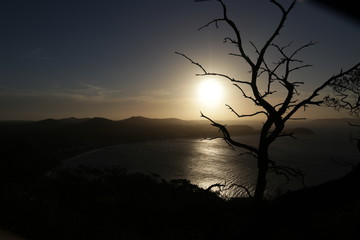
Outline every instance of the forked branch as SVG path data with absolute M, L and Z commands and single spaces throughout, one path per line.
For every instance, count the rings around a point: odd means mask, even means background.
M 250 85 L 250 83 L 246 81 L 244 81 L 238 80 L 229 76 L 225 74 L 218 73 L 208 72 L 206 70 L 202 65 L 197 62 L 193 61 L 191 58 L 184 54 L 179 52 L 176 52 L 174 53 L 182 56 L 188 60 L 193 64 L 200 68 L 203 72 L 202 74 L 196 74 L 196 76 L 216 76 L 225 78 L 231 81 L 232 82 L 242 84 Z
M 291 178 L 295 178 L 301 181 L 303 186 L 305 187 L 304 176 L 303 172 L 299 169 L 297 169 L 287 166 L 283 166 L 277 165 L 274 161 L 270 161 L 271 167 L 269 167 L 269 170 L 273 170 L 277 175 L 281 175 L 285 177 L 287 181 L 288 182 L 289 182 Z
M 338 79 L 343 77 L 355 70 L 360 68 L 360 62 L 349 69 L 345 71 L 342 71 L 338 74 L 331 77 L 320 86 L 314 90 L 312 94 L 307 98 L 296 105 L 283 119 L 287 120 L 292 117 L 293 114 L 297 112 L 300 108 L 304 107 L 304 108 L 308 105 L 318 105 L 322 104 L 325 100 L 313 101 L 314 98 L 318 96 L 320 91 L 324 89 L 325 87 L 329 86 Z
M 208 120 L 212 123 L 211 125 L 218 128 L 223 135 L 223 139 L 234 146 L 238 147 L 243 148 L 256 154 L 258 154 L 258 149 L 249 145 L 238 142 L 232 139 L 232 138 L 225 125 L 220 124 L 216 122 L 210 118 L 206 116 L 201 112 L 201 117 L 202 117 Z

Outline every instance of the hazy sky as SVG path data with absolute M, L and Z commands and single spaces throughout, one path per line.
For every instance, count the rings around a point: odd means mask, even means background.
M 230 44 L 223 44 L 224 37 L 229 36 L 229 29 L 223 24 L 217 30 L 214 25 L 200 31 L 196 30 L 213 19 L 221 16 L 221 9 L 218 1 L 198 2 L 191 0 L 133 0 L 129 1 L 109 0 L 12 0 L 0 2 L 0 120 L 20 119 L 35 120 L 50 118 L 79 117 L 104 117 L 112 119 L 121 119 L 136 115 L 158 118 L 173 117 L 184 119 L 199 119 L 200 110 L 216 119 L 233 119 L 233 115 L 223 104 L 230 104 L 241 114 L 251 113 L 251 103 L 244 100 L 236 89 L 224 79 L 216 79 L 223 93 L 218 96 L 218 104 L 199 98 L 199 85 L 206 79 L 194 76 L 200 70 L 173 52 L 178 51 L 186 54 L 210 71 L 224 73 L 246 81 L 248 75 L 249 67 L 237 58 L 227 54 L 235 51 Z M 276 42 L 284 44 L 294 41 L 292 46 L 298 47 L 311 41 L 320 43 L 305 50 L 299 55 L 305 62 L 314 66 L 298 72 L 294 75 L 295 79 L 306 83 L 302 89 L 303 93 L 300 97 L 306 97 L 311 90 L 333 75 L 356 64 L 360 59 L 360 26 L 356 22 L 303 0 L 298 2 Z M 266 0 L 223 0 L 228 4 L 229 14 L 237 23 L 242 33 L 249 55 L 254 56 L 254 50 L 248 42 L 253 41 L 259 48 L 275 27 L 280 17 L 280 10 Z M 344 116 L 332 110 L 316 107 L 298 115 L 311 118 L 324 117 L 339 117 Z M 287 4 L 291 1 L 282 0 Z

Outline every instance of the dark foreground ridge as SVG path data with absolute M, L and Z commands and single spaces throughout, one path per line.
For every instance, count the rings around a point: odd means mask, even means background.
M 254 209 L 251 199 L 247 198 L 221 199 L 217 193 L 202 189 L 184 179 L 173 180 L 169 182 L 162 180 L 158 177 L 136 173 L 128 174 L 124 169 L 114 168 L 102 170 L 83 167 L 76 169 L 66 169 L 58 170 L 40 179 L 30 187 L 26 187 L 1 181 L 0 185 L 2 193 L 0 200 L 0 225 L 26 239 L 42 240 L 85 239 L 185 239 L 255 239 L 259 238 L 276 239 L 356 239 L 360 236 L 358 229 L 360 211 L 359 192 L 351 199 L 340 203 L 338 197 L 329 195 L 328 186 L 312 188 L 306 193 L 299 191 L 278 199 L 264 201 L 262 208 Z M 339 187 L 336 183 L 333 187 Z
M 103 171 L 86 168 L 82 168 L 75 170 L 64 170 L 54 173 L 55 176 L 44 178 L 27 191 L 18 191 L 15 186 L 7 186 L 6 195 L 2 197 L 1 206 L 1 222 L 2 226 L 28 239 L 52 239 L 56 240 L 73 239 L 196 239 L 233 239 L 238 235 L 235 227 L 239 221 L 238 216 L 230 211 L 228 204 L 214 193 L 201 189 L 185 180 L 174 180 L 170 182 L 163 181 L 154 176 L 149 176 L 141 174 L 127 174 L 124 170 L 115 168 Z

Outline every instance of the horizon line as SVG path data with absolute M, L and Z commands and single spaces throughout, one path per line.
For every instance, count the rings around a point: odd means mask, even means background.
M 168 120 L 173 119 L 185 121 L 208 121 L 205 119 L 183 119 L 175 117 L 162 117 L 164 118 L 156 117 L 149 117 L 138 115 L 129 117 L 118 119 L 103 117 L 98 116 L 88 117 L 72 117 L 74 116 L 68 117 L 53 118 L 51 117 L 47 118 L 35 119 L 29 120 L 31 119 L 0 119 L 0 122 L 35 122 L 47 120 L 57 120 L 78 119 L 93 119 L 100 118 L 109 120 L 114 121 L 120 121 L 133 118 L 142 118 L 156 120 Z M 344 120 L 349 119 L 353 120 L 355 119 L 359 120 L 359 118 L 351 117 L 345 117 L 335 118 L 337 117 L 331 118 L 328 117 L 324 118 L 315 118 L 293 119 L 288 119 L 292 122 L 297 122 L 313 120 Z M 263 121 L 264 119 L 255 118 L 253 119 L 248 118 L 246 119 L 242 119 L 238 118 L 240 119 L 221 119 L 223 120 L 218 119 L 215 121 L 223 121 L 221 122 L 227 121 L 231 122 L 238 121 Z

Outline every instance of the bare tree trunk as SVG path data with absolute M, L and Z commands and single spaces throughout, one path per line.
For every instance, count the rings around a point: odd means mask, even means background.
M 254 196 L 254 200 L 256 204 L 262 201 L 263 199 L 266 188 L 267 182 L 267 174 L 269 165 L 268 154 L 268 146 L 266 143 L 265 146 L 260 146 L 259 151 L 259 153 L 257 161 L 258 173 L 255 191 Z
M 268 118 L 266 122 L 264 124 L 261 131 L 260 135 L 258 151 L 257 158 L 257 164 L 258 172 L 256 186 L 254 196 L 255 205 L 256 204 L 260 203 L 263 199 L 266 188 L 267 183 L 267 179 L 266 179 L 269 166 L 269 159 L 268 155 L 269 147 L 270 143 L 268 139 L 268 134 L 272 125 L 273 121 Z
M 254 196 L 254 200 L 257 202 L 259 202 L 263 199 L 265 190 L 266 188 L 266 181 L 267 169 L 266 164 L 262 163 L 259 162 L 258 171 L 258 175 L 257 179 L 255 192 Z

